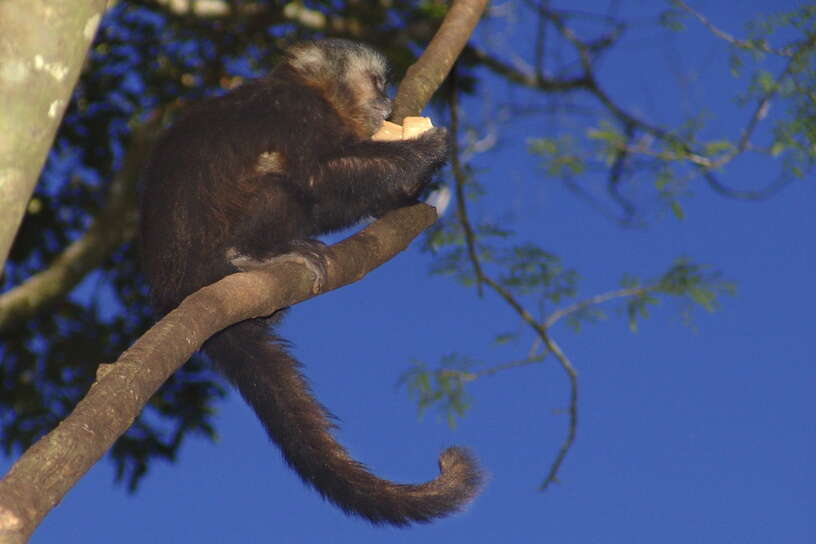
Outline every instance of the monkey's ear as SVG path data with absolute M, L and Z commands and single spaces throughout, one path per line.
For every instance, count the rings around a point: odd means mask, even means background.
M 318 73 L 326 67 L 328 61 L 323 50 L 314 42 L 301 42 L 289 46 L 286 50 L 289 60 L 290 65 L 298 71 L 304 74 L 309 74 Z
M 405 117 L 402 126 L 396 124 L 388 121 L 384 121 L 381 127 L 372 137 L 373 140 L 380 141 L 390 141 L 416 138 L 429 129 L 433 128 L 430 118 L 424 117 Z

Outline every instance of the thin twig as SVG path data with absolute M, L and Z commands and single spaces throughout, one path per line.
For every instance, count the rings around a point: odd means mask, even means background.
M 674 155 L 679 159 L 687 160 L 696 166 L 701 176 L 713 190 L 728 197 L 746 200 L 757 200 L 766 198 L 774 194 L 788 183 L 777 180 L 761 190 L 737 190 L 727 187 L 720 182 L 711 170 L 725 165 L 750 148 L 750 138 L 756 127 L 767 111 L 770 101 L 780 88 L 779 82 L 790 74 L 799 56 L 812 47 L 816 37 L 808 39 L 789 52 L 791 57 L 785 68 L 779 75 L 775 84 L 760 98 L 754 111 L 746 126 L 741 133 L 737 146 L 733 151 L 715 160 L 695 152 L 690 144 L 682 138 L 664 129 L 646 122 L 629 113 L 615 103 L 601 87 L 594 75 L 590 45 L 580 40 L 557 13 L 549 12 L 550 19 L 561 34 L 576 49 L 584 73 L 581 79 L 586 82 L 586 89 L 592 94 L 616 117 L 627 127 L 636 127 L 645 132 L 668 144 L 679 146 L 683 153 L 683 156 Z
M 457 90 L 457 75 L 455 69 L 451 71 L 449 99 L 451 138 L 450 136 L 451 155 L 451 165 L 455 182 L 455 188 L 457 204 L 457 215 L 461 226 L 464 232 L 469 259 L 472 265 L 477 285 L 478 296 L 483 296 L 482 282 L 483 274 L 477 252 L 475 234 L 469 219 L 465 200 L 466 196 L 464 188 L 466 177 L 460 157 L 460 152 L 458 144 L 459 120 L 459 112 Z
M 624 211 L 625 215 L 623 219 L 624 225 L 630 222 L 636 213 L 636 209 L 633 203 L 621 193 L 621 182 L 626 169 L 629 157 L 629 152 L 624 149 L 618 151 L 612 165 L 609 169 L 607 184 L 607 189 L 609 194 L 621 207 Z M 624 129 L 626 140 L 626 145 L 634 139 L 635 135 L 635 126 L 627 124 Z
M 782 71 L 764 95 L 758 101 L 753 114 L 741 134 L 737 150 L 735 151 L 734 155 L 747 149 L 751 135 L 758 124 L 767 114 L 771 99 L 777 94 L 780 88 L 782 80 L 791 74 L 799 55 L 805 50 L 806 46 L 805 44 L 801 48 L 797 49 Z
M 543 321 L 544 328 L 548 330 L 564 317 L 578 312 L 588 307 L 599 305 L 615 299 L 642 295 L 658 289 L 657 285 L 641 287 L 627 288 L 602 293 L 575 303 L 555 311 L 548 315 Z M 491 376 L 503 371 L 539 363 L 545 359 L 547 352 L 539 353 L 540 346 L 545 342 L 537 334 L 534 343 L 524 359 L 506 362 L 492 366 L 477 372 L 455 371 L 463 381 L 471 382 L 483 377 Z
M 751 50 L 760 50 L 764 52 L 776 55 L 789 57 L 795 54 L 791 47 L 787 47 L 783 49 L 778 49 L 770 47 L 765 41 L 756 41 L 739 39 L 715 26 L 711 21 L 702 14 L 689 6 L 682 0 L 673 0 L 674 4 L 685 10 L 700 21 L 711 33 L 733 45 L 742 49 Z
M 454 82 L 449 98 L 451 117 L 452 140 L 451 145 L 451 164 L 456 186 L 458 217 L 465 234 L 466 243 L 468 247 L 468 256 L 472 264 L 479 283 L 487 285 L 494 291 L 531 327 L 549 349 L 557 358 L 562 368 L 568 376 L 570 384 L 570 402 L 568 410 L 569 418 L 567 436 L 540 489 L 545 489 L 551 482 L 555 481 L 557 473 L 575 438 L 577 426 L 577 407 L 578 391 L 577 374 L 569 361 L 554 341 L 549 338 L 546 328 L 535 319 L 513 296 L 510 292 L 482 271 L 475 243 L 475 235 L 468 218 L 464 187 L 466 176 L 459 159 L 459 150 L 456 140 L 458 129 L 458 112 Z M 488 369 L 487 373 L 494 373 L 501 370 L 500 366 Z
M 549 335 L 545 326 L 537 322 L 535 318 L 502 286 L 488 276 L 484 276 L 483 281 L 510 305 L 522 319 L 526 323 L 531 327 L 542 340 L 549 351 L 555 355 L 561 367 L 567 375 L 570 386 L 570 398 L 568 408 L 568 424 L 567 435 L 564 440 L 555 459 L 551 464 L 548 474 L 539 489 L 544 490 L 552 483 L 556 481 L 558 472 L 567 454 L 573 445 L 577 431 L 578 417 L 578 382 L 576 370 L 557 344 Z
M 540 13 L 538 15 L 534 51 L 534 63 L 533 63 L 536 79 L 543 80 L 546 43 L 547 28 L 546 18 Z M 544 10 L 548 9 L 549 0 L 542 0 L 539 9 Z
M 578 380 L 577 373 L 574 367 L 555 341 L 550 336 L 545 336 L 544 340 L 548 350 L 554 354 L 567 375 L 570 383 L 570 398 L 568 410 L 569 420 L 567 435 L 561 445 L 555 459 L 551 464 L 549 472 L 539 488 L 542 491 L 546 490 L 550 484 L 558 482 L 557 476 L 561 466 L 566 456 L 574 443 L 576 437 L 578 421 Z
M 589 298 L 585 299 L 553 312 L 544 320 L 544 327 L 548 329 L 561 319 L 569 315 L 580 311 L 588 307 L 601 304 L 617 298 L 622 298 L 634 296 L 639 296 L 657 289 L 657 286 L 649 286 L 647 287 L 642 287 L 626 288 L 599 294 Z
M 528 357 L 520 360 L 512 361 L 495 365 L 477 372 L 472 372 L 453 370 L 460 378 L 464 382 L 471 382 L 484 377 L 489 377 L 504 371 L 540 363 L 546 358 L 546 353 Z

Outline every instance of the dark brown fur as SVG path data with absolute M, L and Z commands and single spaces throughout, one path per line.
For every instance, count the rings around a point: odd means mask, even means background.
M 365 47 L 344 40 L 301 43 L 289 49 L 283 62 L 266 77 L 189 109 L 159 140 L 146 173 L 143 200 L 142 240 L 145 269 L 160 313 L 168 312 L 190 293 L 237 270 L 235 256 L 263 263 L 282 255 L 305 253 L 310 260 L 321 249 L 309 239 L 413 202 L 446 157 L 446 132 L 436 128 L 411 141 L 373 142 L 369 138 L 390 111 L 390 103 L 383 93 L 384 63 L 380 55 Z M 289 464 L 303 480 L 348 513 L 361 516 L 372 522 L 400 525 L 431 520 L 457 511 L 477 494 L 482 478 L 472 457 L 460 448 L 449 448 L 440 456 L 440 477 L 420 485 L 397 484 L 377 477 L 349 456 L 332 436 L 332 417 L 313 397 L 297 363 L 267 326 L 280 318 L 281 311 L 270 319 L 244 321 L 210 338 L 203 348 L 253 408 Z

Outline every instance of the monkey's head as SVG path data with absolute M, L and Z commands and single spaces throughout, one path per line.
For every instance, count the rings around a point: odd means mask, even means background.
M 376 132 L 391 112 L 391 100 L 385 95 L 388 69 L 386 60 L 379 52 L 362 44 L 340 39 L 329 39 L 316 41 L 301 42 L 287 48 L 284 62 L 308 85 L 318 90 L 348 124 L 359 138 L 366 139 Z

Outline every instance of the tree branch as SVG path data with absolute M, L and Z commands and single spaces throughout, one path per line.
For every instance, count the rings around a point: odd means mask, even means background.
M 482 280 L 483 274 L 477 252 L 476 243 L 476 236 L 469 219 L 465 198 L 464 182 L 466 178 L 460 158 L 460 152 L 458 143 L 459 123 L 459 108 L 457 96 L 457 79 L 454 71 L 452 75 L 452 82 L 449 92 L 450 129 L 452 135 L 450 139 L 451 145 L 451 166 L 456 180 L 455 187 L 457 206 L 457 215 L 459 223 L 464 231 L 467 250 L 473 268 L 476 281 L 478 295 L 481 297 L 483 293 L 482 286 Z
M 739 39 L 715 26 L 707 17 L 692 8 L 682 0 L 672 0 L 674 4 L 686 11 L 693 16 L 714 35 L 736 47 L 748 50 L 759 50 L 768 53 L 780 56 L 791 56 L 795 53 L 789 46 L 782 49 L 771 48 L 764 40 L 760 41 L 754 40 L 745 40 Z
M 395 101 L 392 119 L 395 123 L 401 124 L 404 117 L 418 114 L 447 76 L 465 46 L 482 15 L 487 4 L 487 0 L 457 0 L 452 4 L 439 29 L 420 58 L 406 71 L 406 75 L 399 87 Z
M 520 302 L 509 291 L 484 272 L 481 266 L 476 246 L 474 231 L 468 217 L 464 188 L 466 175 L 458 155 L 458 145 L 453 145 L 451 164 L 456 187 L 458 219 L 464 231 L 468 257 L 472 264 L 480 294 L 482 284 L 486 285 L 499 295 L 519 316 L 522 320 L 531 327 L 550 353 L 554 354 L 567 376 L 570 384 L 570 399 L 568 407 L 569 417 L 567 435 L 540 488 L 542 490 L 546 489 L 550 483 L 557 481 L 557 474 L 564 459 L 575 440 L 578 418 L 578 388 L 577 373 L 570 361 L 551 337 L 545 325 L 540 324 Z M 458 129 L 457 101 L 452 96 L 450 100 L 452 129 Z M 451 138 L 456 141 L 457 135 L 455 130 Z M 521 364 L 527 364 L 534 362 L 530 360 Z M 519 363 L 511 366 L 522 366 Z
M 73 411 L 56 429 L 43 437 L 24 453 L 0 482 L 0 542 L 24 542 L 48 512 L 129 427 L 158 388 L 214 333 L 234 323 L 250 318 L 270 315 L 275 311 L 312 297 L 312 278 L 306 267 L 295 263 L 284 263 L 264 271 L 233 274 L 191 295 L 141 337 L 114 364 L 100 366 L 95 383 Z M 320 292 L 326 292 L 359 280 L 407 247 L 410 241 L 436 220 L 436 212 L 422 203 L 390 213 L 353 236 L 330 248 L 326 282 Z

